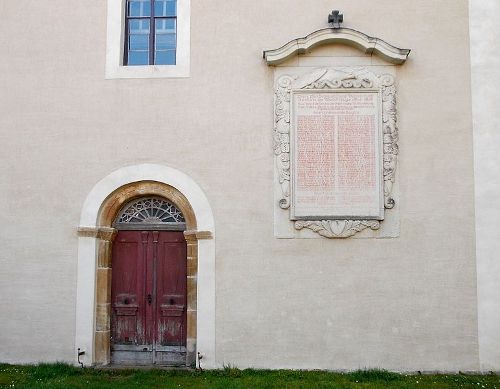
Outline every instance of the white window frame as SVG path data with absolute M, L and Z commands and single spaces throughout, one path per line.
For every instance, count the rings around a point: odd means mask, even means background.
M 177 34 L 176 65 L 170 65 L 123 66 L 124 53 L 125 31 L 125 14 L 126 0 L 108 0 L 107 5 L 107 37 L 106 60 L 106 69 L 105 73 L 106 79 L 129 78 L 184 78 L 190 76 L 190 0 L 177 0 Z

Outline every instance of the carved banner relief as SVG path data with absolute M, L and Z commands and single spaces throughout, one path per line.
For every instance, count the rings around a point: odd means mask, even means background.
M 394 78 L 390 75 L 378 76 L 363 68 L 344 68 L 340 69 L 324 68 L 302 76 L 285 75 L 278 79 L 275 97 L 275 124 L 274 133 L 277 176 L 281 187 L 281 198 L 278 206 L 289 214 L 289 218 L 296 230 L 309 229 L 327 238 L 347 238 L 367 228 L 377 230 L 384 217 L 384 210 L 393 208 L 395 204 L 391 194 L 395 178 L 398 149 L 398 131 L 396 123 L 396 108 Z

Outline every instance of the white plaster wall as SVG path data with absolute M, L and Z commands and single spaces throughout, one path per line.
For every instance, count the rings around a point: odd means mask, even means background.
M 500 231 L 496 225 L 497 221 L 500 217 L 500 138 L 500 82 L 498 75 L 500 68 L 500 26 L 497 21 L 500 16 L 500 3 L 496 0 L 472 0 L 470 4 L 471 10 L 471 39 L 473 108 L 475 167 L 477 271 L 478 275 L 478 311 L 481 370 L 500 370 Z
M 273 237 L 273 72 L 262 60 L 262 49 L 272 49 L 324 26 L 332 5 L 330 0 L 316 0 L 313 7 L 301 0 L 243 1 L 204 0 L 191 3 L 191 77 L 182 79 L 105 80 L 106 30 L 106 1 L 52 0 L 50 4 L 25 0 L 1 0 L 0 5 L 0 51 L 6 55 L 0 66 L 1 215 L 0 286 L 0 362 L 74 360 L 77 241 L 76 230 L 85 197 L 99 180 L 123 166 L 151 163 L 178 168 L 198 183 L 212 205 L 216 226 L 216 353 L 218 362 L 242 367 L 351 369 L 377 367 L 395 370 L 478 370 L 478 360 L 473 173 L 467 0 L 379 0 L 337 1 L 335 6 L 345 11 L 345 25 L 413 50 L 409 61 L 398 69 L 400 144 L 400 236 L 393 239 L 324 240 L 280 240 Z

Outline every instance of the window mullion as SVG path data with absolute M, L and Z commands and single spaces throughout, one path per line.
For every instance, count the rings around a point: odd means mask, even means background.
M 149 63 L 150 65 L 154 65 L 155 52 L 155 38 L 156 30 L 155 15 L 154 0 L 150 0 L 151 4 L 151 10 L 150 31 L 150 44 L 149 59 Z

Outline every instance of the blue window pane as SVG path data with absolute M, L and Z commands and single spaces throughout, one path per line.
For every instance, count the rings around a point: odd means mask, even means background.
M 128 65 L 134 66 L 135 65 L 148 65 L 149 63 L 149 52 L 147 51 L 129 51 L 128 61 Z
M 165 34 L 166 33 L 176 33 L 176 19 L 168 19 L 163 18 L 159 19 L 155 19 L 155 27 L 156 33 L 160 34 L 161 33 Z
M 129 38 L 129 50 L 149 50 L 149 34 L 143 34 L 139 35 L 130 35 Z
M 151 4 L 149 0 L 129 0 L 128 5 L 128 16 L 151 16 Z
M 156 0 L 155 3 L 155 16 L 176 16 L 176 0 Z
M 167 51 L 156 51 L 155 54 L 155 64 L 160 65 L 175 65 L 176 61 L 176 54 L 175 50 L 169 50 Z
M 176 34 L 159 34 L 157 35 L 156 36 L 156 49 L 159 50 L 175 49 L 176 47 Z
M 148 20 L 142 20 L 132 19 L 130 20 L 129 21 L 129 33 L 132 34 L 149 34 L 150 28 L 150 21 Z

